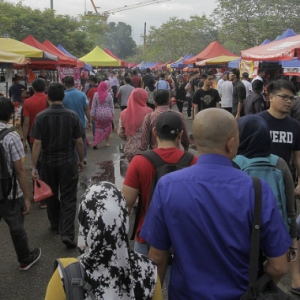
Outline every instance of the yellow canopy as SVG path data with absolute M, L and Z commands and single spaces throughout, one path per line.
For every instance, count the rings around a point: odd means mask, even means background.
M 196 63 L 197 66 L 211 65 L 218 64 L 224 64 L 230 62 L 239 58 L 238 56 L 232 56 L 223 55 L 216 57 L 197 62 Z
M 25 59 L 25 57 L 24 55 L 20 55 L 8 52 L 1 50 L 0 51 L 0 63 L 15 63 L 20 64 L 24 63 Z
M 183 58 L 184 57 L 180 57 L 177 61 L 173 62 L 174 63 L 167 64 L 167 69 L 170 69 L 170 65 L 173 64 L 174 64 L 182 60 Z
M 2 50 L 13 53 L 17 54 L 22 55 L 29 58 L 43 58 L 44 54 L 44 52 L 43 51 L 16 40 L 8 38 L 0 38 L 0 50 Z
M 84 56 L 78 59 L 84 62 L 96 67 L 116 67 L 121 66 L 121 61 L 115 59 L 102 50 L 99 46 L 96 46 L 93 50 Z

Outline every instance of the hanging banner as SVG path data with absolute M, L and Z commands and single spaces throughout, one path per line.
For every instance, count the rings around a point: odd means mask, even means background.
M 247 72 L 251 78 L 252 74 L 253 76 L 254 71 L 254 67 L 255 61 L 253 64 L 253 61 L 249 61 L 243 60 L 241 59 L 239 63 L 240 74 L 244 74 L 242 73 Z
M 298 67 L 294 68 L 284 68 L 283 70 L 283 74 L 286 76 L 300 76 L 300 68 Z
M 71 68 L 61 67 L 57 67 L 59 77 L 59 81 L 62 82 L 62 79 L 67 76 L 71 76 L 74 77 L 75 87 L 79 89 L 79 88 L 81 89 L 80 71 L 80 68 Z

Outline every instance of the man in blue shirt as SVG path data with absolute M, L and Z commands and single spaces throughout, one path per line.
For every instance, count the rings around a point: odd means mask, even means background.
M 88 100 L 86 96 L 83 92 L 81 92 L 74 87 L 75 84 L 74 79 L 72 76 L 66 76 L 64 79 L 65 89 L 66 87 L 65 96 L 63 103 L 64 107 L 65 107 L 77 113 L 83 128 L 83 134 L 82 138 L 84 143 L 84 164 L 88 163 L 87 162 L 86 135 L 86 117 L 88 120 L 88 124 L 90 129 L 91 127 L 91 120 Z
M 235 157 L 239 143 L 238 128 L 234 117 L 226 111 L 215 108 L 211 108 L 202 111 L 196 115 L 193 125 L 193 135 L 200 155 L 196 164 L 188 168 L 168 174 L 161 178 L 157 185 L 140 235 L 151 245 L 149 256 L 158 264 L 158 274 L 162 283 L 167 263 L 168 251 L 173 246 L 174 253 L 169 290 L 169 300 L 175 300 L 187 299 L 192 300 L 204 299 L 209 300 L 238 300 L 247 288 L 248 282 L 253 210 L 255 199 L 252 179 L 245 173 L 232 167 L 231 160 Z M 267 257 L 265 270 L 276 283 L 287 271 L 287 252 L 292 242 L 279 213 L 271 188 L 262 180 L 261 248 Z
M 22 92 L 27 89 L 26 88 L 25 86 L 19 83 L 20 79 L 20 78 L 17 74 L 13 79 L 13 84 L 10 86 L 9 91 L 9 97 L 11 98 L 12 102 L 18 102 L 21 106 L 22 102 Z

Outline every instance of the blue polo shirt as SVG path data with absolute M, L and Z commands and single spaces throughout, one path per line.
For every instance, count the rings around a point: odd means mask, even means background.
M 75 88 L 70 88 L 72 89 L 67 89 L 65 92 L 65 97 L 63 101 L 63 105 L 67 108 L 77 113 L 83 128 L 87 128 L 86 127 L 85 113 L 84 108 L 88 106 L 87 101 L 86 95 L 82 92 L 79 91 Z
M 153 247 L 160 250 L 168 250 L 172 244 L 174 251 L 174 257 L 169 288 L 169 300 L 197 299 L 211 300 L 219 299 L 228 300 L 238 300 L 247 288 L 251 239 L 251 229 L 253 217 L 254 201 L 254 191 L 252 179 L 245 173 L 232 167 L 231 162 L 225 156 L 210 154 L 204 154 L 199 157 L 196 165 L 166 175 L 159 180 L 156 188 L 140 235 Z M 262 180 L 262 198 L 261 247 L 264 253 L 269 257 L 278 257 L 284 254 L 292 243 L 278 210 L 275 198 L 270 187 Z

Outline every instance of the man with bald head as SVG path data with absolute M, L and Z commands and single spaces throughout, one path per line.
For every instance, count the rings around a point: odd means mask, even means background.
M 198 162 L 193 166 L 163 176 L 158 182 L 140 234 L 150 245 L 149 257 L 157 263 L 160 281 L 163 282 L 168 256 L 168 250 L 172 247 L 174 251 L 174 256 L 169 287 L 169 300 L 180 300 L 187 299 L 192 300 L 205 299 L 238 300 L 247 288 L 248 282 L 253 210 L 255 199 L 252 179 L 245 173 L 233 167 L 231 161 L 236 155 L 239 142 L 238 128 L 235 119 L 229 112 L 215 108 L 210 108 L 202 111 L 196 115 L 193 125 L 193 133 L 199 154 Z M 261 242 L 260 246 L 267 258 L 265 269 L 276 284 L 287 271 L 287 258 L 286 253 L 291 243 L 291 240 L 279 213 L 275 198 L 270 188 L 266 183 L 261 181 L 262 191 Z

